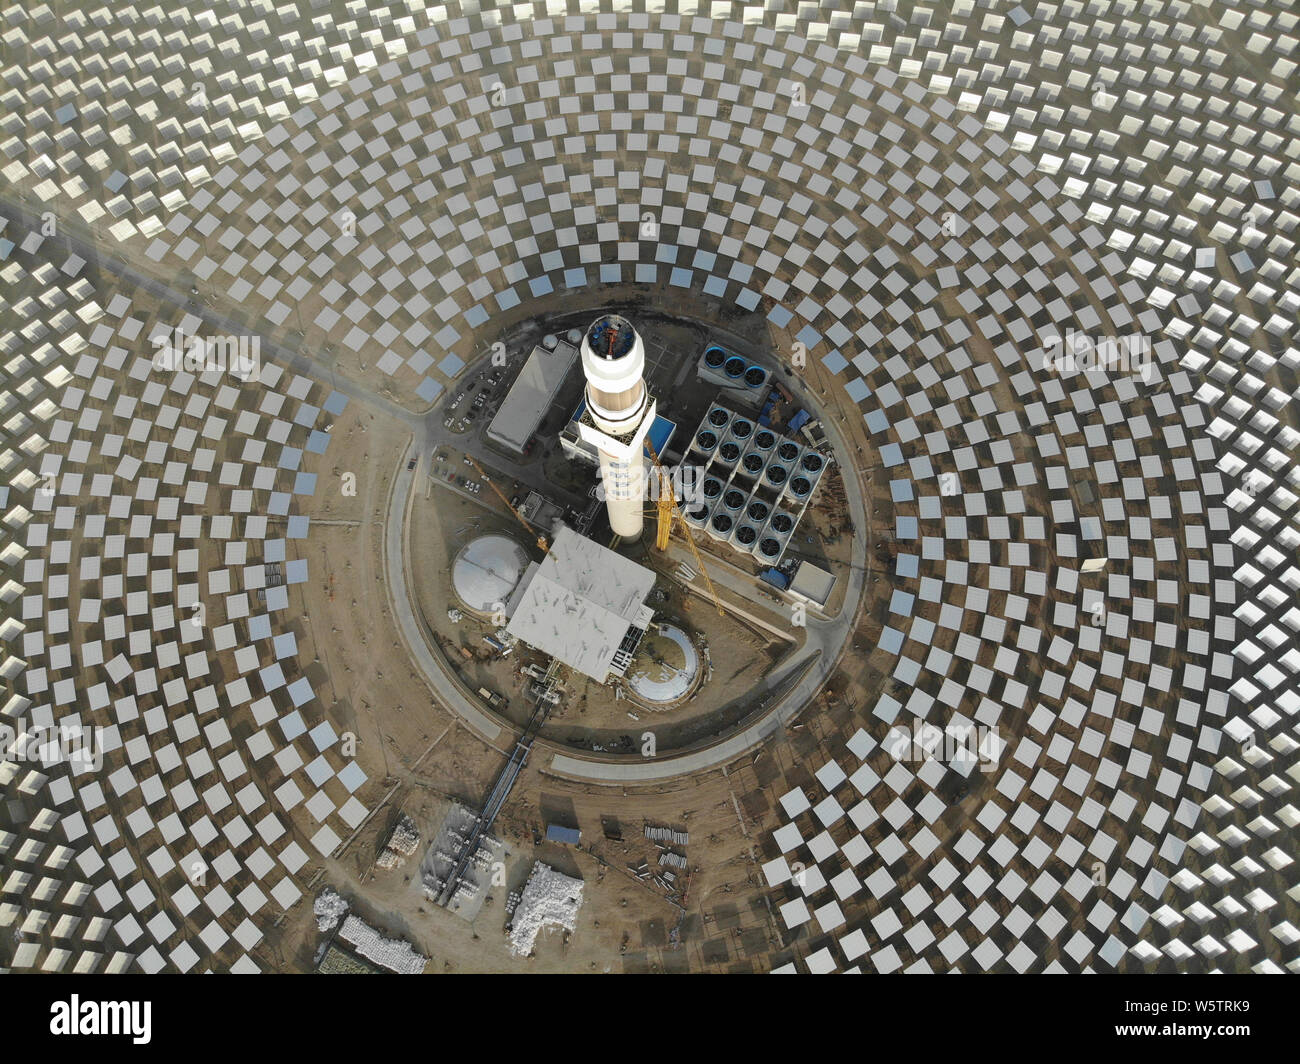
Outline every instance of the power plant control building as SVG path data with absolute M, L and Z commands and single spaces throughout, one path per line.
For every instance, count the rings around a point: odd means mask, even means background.
M 537 345 L 533 350 L 497 411 L 486 432 L 487 439 L 513 455 L 523 455 L 530 441 L 542 423 L 577 358 L 577 349 L 559 339 L 553 346 Z
M 653 618 L 654 610 L 645 603 L 655 584 L 655 572 L 559 525 L 545 559 L 530 567 L 510 604 L 507 631 L 519 640 L 555 658 L 576 671 L 603 683 L 624 674 Z

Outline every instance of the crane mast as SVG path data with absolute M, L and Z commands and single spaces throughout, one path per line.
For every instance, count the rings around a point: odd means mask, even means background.
M 467 459 L 471 465 L 488 484 L 493 491 L 521 525 L 532 535 L 534 529 L 511 503 L 504 493 L 471 455 L 466 454 Z M 544 553 L 549 552 L 549 543 L 544 535 L 539 534 L 536 542 L 539 549 Z
M 700 553 L 697 548 L 690 528 L 677 504 L 670 476 L 664 468 L 652 443 L 647 438 L 645 445 L 659 477 L 658 522 L 656 545 L 659 550 L 666 550 L 670 536 L 672 517 L 676 517 L 680 524 L 685 538 L 696 564 L 705 582 L 718 614 L 722 617 L 726 614 Z

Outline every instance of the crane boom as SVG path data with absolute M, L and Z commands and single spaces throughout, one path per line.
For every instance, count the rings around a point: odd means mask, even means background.
M 521 525 L 531 534 L 534 530 L 509 500 L 491 477 L 487 475 L 483 469 L 473 457 L 467 453 L 466 457 L 470 464 L 479 474 Z M 544 535 L 539 534 L 536 542 L 538 547 L 544 553 L 549 552 L 549 543 Z
M 666 551 L 670 539 L 673 514 L 674 492 L 669 478 L 660 469 L 658 473 L 660 484 L 660 489 L 656 509 L 657 515 L 656 548 L 660 551 Z
M 700 553 L 697 548 L 690 528 L 687 524 L 677 504 L 670 477 L 661 462 L 652 443 L 647 438 L 645 445 L 659 476 L 660 486 L 658 505 L 661 520 L 658 532 L 657 545 L 661 550 L 666 549 L 668 538 L 667 527 L 663 522 L 663 516 L 669 512 L 678 519 L 690 550 L 708 589 L 709 593 L 720 617 L 726 614 Z

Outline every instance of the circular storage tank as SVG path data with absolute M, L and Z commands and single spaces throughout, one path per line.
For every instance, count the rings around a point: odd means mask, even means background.
M 763 466 L 763 458 L 757 454 L 751 453 L 746 455 L 742 463 L 744 471 L 751 476 L 757 476 Z
M 708 420 L 710 424 L 716 428 L 720 428 L 724 426 L 728 423 L 730 416 L 727 411 L 721 408 L 715 408 L 708 414 Z
M 696 443 L 699 448 L 705 451 L 711 451 L 717 444 L 717 436 L 713 432 L 706 430 L 702 430 L 697 434 Z
M 769 430 L 763 429 L 758 432 L 755 438 L 754 445 L 756 448 L 764 451 L 770 450 L 775 442 L 775 435 Z
M 698 682 L 702 668 L 701 657 L 689 635 L 682 629 L 670 624 L 655 624 L 646 634 L 625 674 L 625 681 L 636 698 L 654 708 L 662 708 L 676 703 L 687 697 Z
M 457 598 L 473 613 L 484 616 L 492 614 L 499 604 L 504 604 L 515 590 L 528 564 L 528 557 L 523 548 L 511 538 L 500 534 L 489 534 L 475 538 L 460 549 L 452 564 L 452 587 Z
M 759 553 L 766 558 L 774 558 L 780 553 L 780 544 L 776 539 L 768 537 L 763 539 L 759 546 Z
M 733 521 L 731 517 L 726 514 L 716 514 L 713 518 L 711 523 L 714 530 L 723 535 L 728 534 L 733 526 Z
M 766 477 L 769 482 L 774 485 L 779 486 L 784 484 L 788 475 L 786 468 L 779 465 L 773 465 L 768 468 L 766 472 Z
M 722 460 L 729 464 L 734 464 L 739 457 L 740 453 L 740 447 L 735 443 L 730 441 L 722 445 L 719 450 L 719 454 Z
M 762 522 L 766 519 L 770 511 L 768 506 L 764 503 L 760 501 L 754 501 L 749 507 L 747 511 L 747 515 L 750 520 L 756 522 Z
M 789 533 L 793 527 L 793 520 L 788 514 L 780 513 L 772 518 L 771 526 L 774 531 L 783 535 Z
M 566 340 L 570 345 L 575 347 L 579 346 L 582 340 L 583 333 L 581 329 L 573 328 L 568 331 L 566 335 Z
M 757 366 L 751 365 L 745 373 L 744 378 L 746 385 L 752 389 L 756 389 L 762 386 L 767 376 L 766 371 Z
M 546 334 L 542 340 L 542 346 L 547 350 L 554 350 L 558 343 L 558 337 L 554 334 Z
M 732 356 L 725 361 L 724 366 L 724 371 L 727 377 L 735 379 L 741 378 L 747 368 L 745 361 L 741 358 L 737 356 Z
M 737 489 L 731 489 L 724 494 L 723 503 L 728 509 L 734 511 L 738 510 L 743 506 L 745 499 L 744 494 Z
M 738 440 L 746 440 L 750 435 L 753 428 L 752 423 L 742 418 L 737 418 L 733 423 L 731 429 L 734 438 Z
M 790 486 L 791 490 L 797 497 L 802 498 L 807 496 L 811 489 L 811 484 L 806 477 L 800 476 L 796 476 L 791 482 Z
M 716 347 L 711 347 L 706 350 L 704 357 L 706 366 L 712 369 L 716 370 L 721 368 L 726 359 L 726 355 L 722 348 Z
M 778 454 L 781 459 L 788 462 L 794 460 L 798 454 L 799 449 L 797 445 L 788 441 L 781 445 L 778 450 Z
M 824 464 L 824 458 L 820 455 L 816 453 L 808 453 L 803 459 L 801 464 L 803 469 L 810 473 L 816 473 L 821 470 Z
M 716 499 L 721 492 L 722 488 L 721 482 L 715 478 L 709 478 L 704 481 L 703 492 L 706 499 Z
M 749 525 L 743 525 L 736 531 L 736 539 L 738 544 L 747 548 L 751 547 L 757 538 L 757 530 Z

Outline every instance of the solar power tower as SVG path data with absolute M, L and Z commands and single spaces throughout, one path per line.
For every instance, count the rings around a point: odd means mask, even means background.
M 630 322 L 618 315 L 604 315 L 591 325 L 582 341 L 581 356 L 586 383 L 586 408 L 578 424 L 579 435 L 597 448 L 609 519 L 613 533 L 628 539 L 640 538 L 643 526 L 643 501 L 645 497 L 645 438 L 656 417 L 656 403 L 647 390 L 643 378 L 645 357 L 643 343 Z

